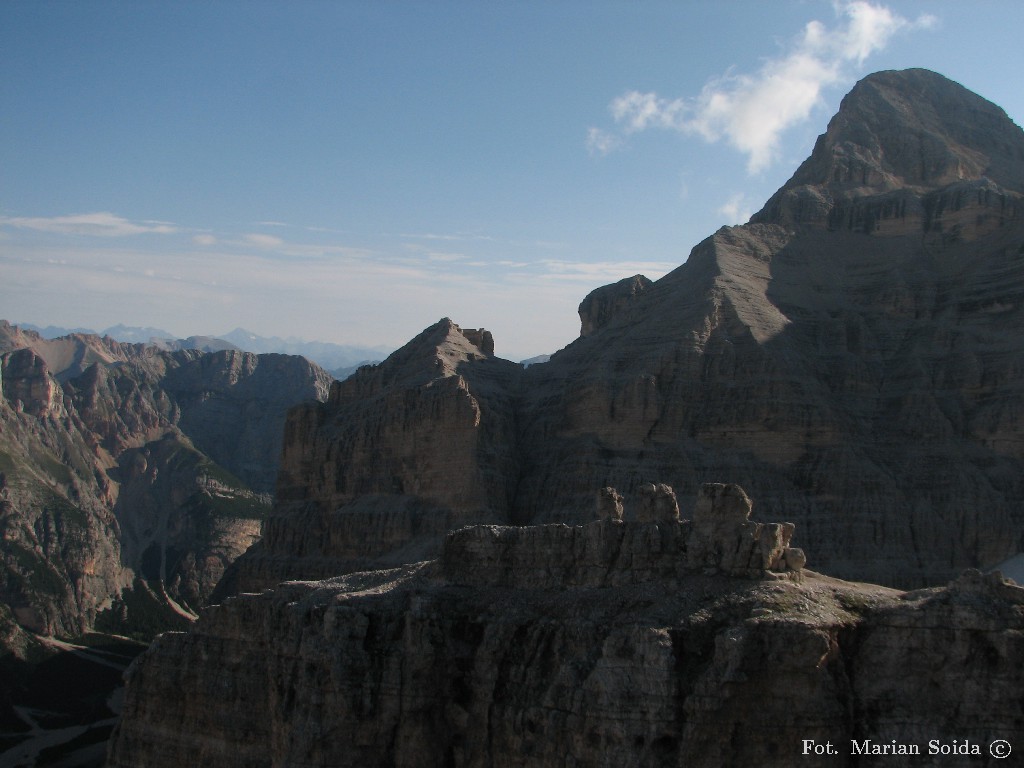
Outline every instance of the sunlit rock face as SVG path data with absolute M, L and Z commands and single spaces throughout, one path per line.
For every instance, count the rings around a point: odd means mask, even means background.
M 258 538 L 276 477 L 285 415 L 289 407 L 306 399 L 326 398 L 331 376 L 303 358 L 235 352 L 163 351 L 84 334 L 50 340 L 0 321 L 0 537 L 0 601 L 22 627 L 40 634 L 73 637 L 101 625 L 110 630 L 152 635 L 167 619 L 178 622 L 205 603 L 226 567 Z M 131 586 L 136 593 L 131 605 L 148 604 L 138 621 L 123 599 Z

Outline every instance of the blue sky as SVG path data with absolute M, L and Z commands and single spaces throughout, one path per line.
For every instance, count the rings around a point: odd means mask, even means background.
M 7 0 L 0 4 L 0 316 L 13 321 L 102 328 L 118 323 L 160 327 L 180 335 L 224 333 L 239 325 L 257 333 L 345 343 L 400 345 L 440 317 L 494 331 L 497 354 L 514 360 L 561 348 L 578 334 L 577 304 L 591 289 L 641 271 L 655 279 L 684 261 L 693 246 L 722 225 L 740 223 L 794 172 L 854 81 L 874 70 L 921 66 L 941 72 L 1002 106 L 1019 125 L 1023 118 L 1024 2 L 569 2 L 26 2 Z

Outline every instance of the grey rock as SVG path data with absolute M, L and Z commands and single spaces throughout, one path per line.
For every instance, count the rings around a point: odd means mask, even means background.
M 623 518 L 624 507 L 623 502 L 623 498 L 614 487 L 604 487 L 599 490 L 597 496 L 597 519 L 604 520 L 621 521 Z
M 449 535 L 441 560 L 315 582 L 291 582 L 259 594 L 240 595 L 206 610 L 190 634 L 163 634 L 130 671 L 123 719 L 115 731 L 107 760 L 111 768 L 216 764 L 220 766 L 565 766 L 567 754 L 579 765 L 666 765 L 853 766 L 856 760 L 844 750 L 838 756 L 804 755 L 805 739 L 847 747 L 852 739 L 891 743 L 1010 740 L 1024 725 L 1019 703 L 1024 656 L 1024 590 L 989 576 L 912 594 L 809 574 L 800 582 L 709 577 L 680 566 L 688 523 L 599 522 L 581 526 L 469 527 Z
M 626 313 L 638 298 L 654 283 L 643 275 L 638 274 L 613 284 L 596 289 L 585 297 L 578 309 L 581 321 L 581 336 L 587 336 L 604 327 L 616 316 Z
M 639 521 L 646 522 L 675 522 L 679 520 L 679 508 L 674 491 L 669 485 L 661 483 L 657 484 L 649 483 L 639 486 L 639 503 L 636 516 Z

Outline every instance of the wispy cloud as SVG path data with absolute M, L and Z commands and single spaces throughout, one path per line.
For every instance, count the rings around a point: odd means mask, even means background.
M 540 264 L 542 271 L 539 277 L 546 279 L 572 282 L 595 287 L 637 274 L 643 274 L 652 279 L 658 279 L 679 265 L 674 263 L 646 261 L 619 261 L 579 262 L 555 260 L 545 260 Z
M 270 235 L 255 233 L 245 234 L 243 239 L 247 243 L 262 248 L 272 249 L 279 248 L 284 244 L 284 239 Z
M 753 207 L 750 202 L 743 193 L 736 193 L 729 198 L 724 204 L 717 209 L 718 213 L 724 216 L 729 224 L 743 224 L 747 222 L 753 214 Z
M 756 72 L 750 74 L 729 72 L 708 82 L 695 98 L 666 98 L 652 92 L 629 91 L 615 98 L 608 107 L 620 133 L 612 133 L 595 128 L 588 130 L 586 145 L 591 154 L 603 154 L 619 146 L 627 135 L 653 128 L 673 130 L 712 142 L 723 140 L 746 155 L 748 171 L 756 174 L 777 159 L 782 132 L 806 120 L 821 101 L 822 90 L 852 78 L 854 69 L 860 67 L 870 55 L 885 48 L 897 33 L 933 27 L 937 19 L 928 14 L 911 21 L 885 6 L 862 0 L 835 3 L 838 20 L 832 28 L 817 20 L 809 22 L 782 55 L 766 60 Z
M 403 239 L 418 240 L 461 241 L 490 241 L 494 239 L 491 236 L 474 233 L 467 233 L 458 232 L 449 234 L 441 233 L 400 233 L 396 236 Z
M 172 234 L 179 231 L 178 227 L 167 222 L 146 220 L 140 221 L 132 221 L 108 212 L 96 212 L 54 217 L 0 217 L 0 225 L 57 234 L 108 237 L 119 237 L 143 234 Z
M 622 146 L 624 140 L 620 136 L 615 134 L 592 126 L 588 131 L 586 142 L 586 146 L 591 155 L 606 155 L 610 152 Z

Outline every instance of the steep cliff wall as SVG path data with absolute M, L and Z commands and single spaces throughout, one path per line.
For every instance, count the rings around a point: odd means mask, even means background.
M 123 721 L 112 739 L 108 766 L 125 766 L 465 766 L 860 765 L 849 744 L 866 740 L 920 744 L 926 758 L 914 764 L 942 766 L 949 757 L 927 758 L 928 740 L 968 742 L 986 750 L 993 739 L 1019 740 L 1024 728 L 1019 692 L 1024 679 L 1024 590 L 994 577 L 968 575 L 950 586 L 910 594 L 783 569 L 777 577 L 751 556 L 773 551 L 731 500 L 739 495 L 723 486 L 702 491 L 703 521 L 595 522 L 584 526 L 472 527 L 449 534 L 439 561 L 315 582 L 288 583 L 258 595 L 241 595 L 206 610 L 190 634 L 163 634 L 131 671 Z M 836 757 L 804 753 L 806 740 L 841 747 Z M 742 549 L 746 579 L 727 574 Z
M 240 591 L 253 591 L 292 578 L 320 578 L 379 565 L 413 562 L 435 556 L 446 532 L 469 522 L 506 523 L 514 500 L 519 461 L 513 395 L 523 367 L 494 357 L 471 340 L 447 317 L 427 329 L 379 366 L 366 366 L 344 381 L 334 383 L 326 403 L 309 403 L 292 410 L 285 427 L 275 506 L 263 525 L 263 539 L 231 568 L 216 593 L 215 600 Z M 492 350 L 493 341 L 477 332 L 469 334 Z
M 62 389 L 49 373 L 45 361 L 28 348 L 0 355 L 0 374 L 3 380 L 3 395 L 0 399 L 0 557 L 0 598 L 21 626 L 38 634 L 76 635 L 90 626 L 99 612 L 132 581 L 122 563 L 117 522 L 112 510 L 114 487 L 104 475 L 87 436 L 82 433 L 69 409 Z
M 0 322 L 0 381 L 0 528 L 5 542 L 0 557 L 0 598 L 23 626 L 43 635 L 74 636 L 92 628 L 102 613 L 102 624 L 121 632 L 159 630 L 151 615 L 140 622 L 129 616 L 128 603 L 178 601 L 188 612 L 203 604 L 228 565 L 257 538 L 276 474 L 286 410 L 303 399 L 325 398 L 331 379 L 325 372 L 301 358 L 237 353 L 165 352 L 80 334 L 50 341 Z M 124 591 L 133 584 L 150 598 L 122 599 Z M 142 575 L 148 586 L 133 581 Z

